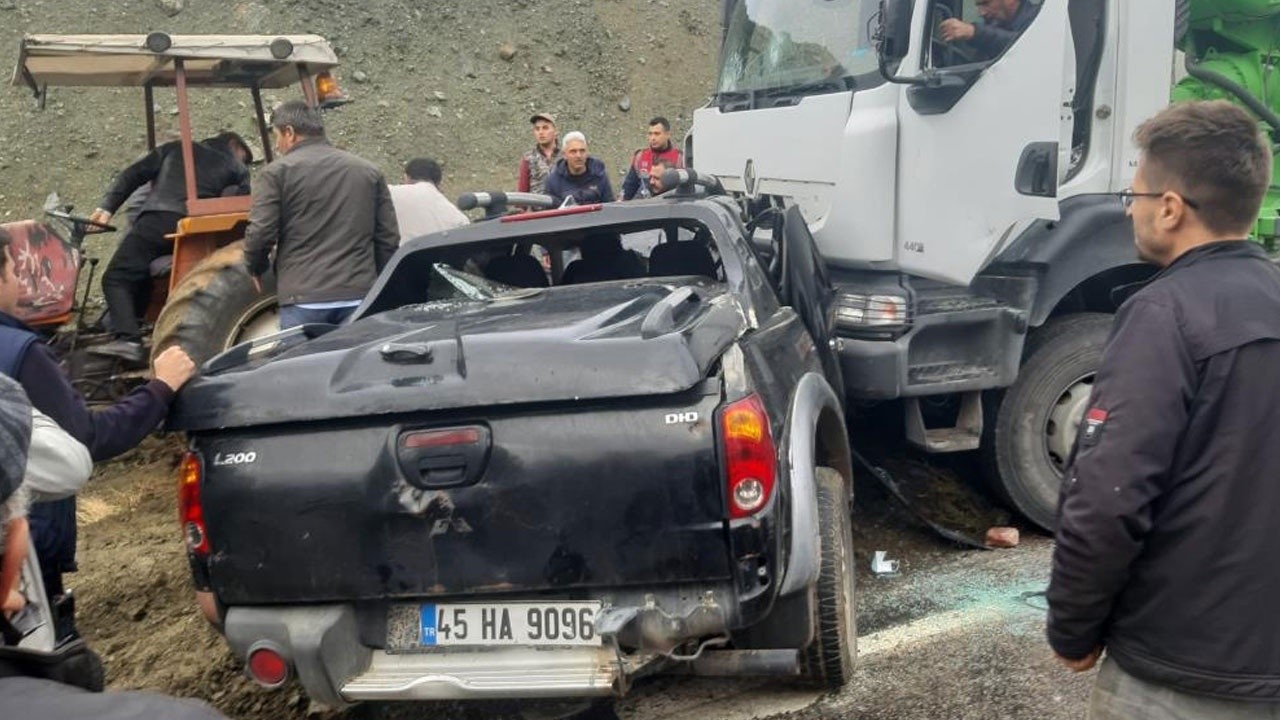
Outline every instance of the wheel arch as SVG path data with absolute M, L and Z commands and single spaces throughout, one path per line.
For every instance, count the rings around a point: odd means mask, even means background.
M 1135 248 L 1132 224 L 1117 199 L 1109 195 L 1090 194 L 1066 199 L 1060 205 L 1060 220 L 1035 224 L 997 258 L 993 266 L 1032 267 L 1038 276 L 1028 320 L 1030 327 L 1040 327 L 1051 317 L 1070 312 L 1114 312 L 1120 301 L 1111 292 L 1118 287 L 1147 280 L 1154 272 L 1154 268 L 1139 259 Z
M 779 594 L 785 596 L 808 588 L 817 580 L 820 567 L 820 548 L 815 467 L 822 465 L 831 467 L 841 474 L 852 490 L 852 456 L 845 428 L 843 411 L 837 395 L 820 373 L 810 371 L 801 378 L 792 397 L 787 432 L 787 475 L 791 501 L 789 505 L 791 533 L 788 561 Z

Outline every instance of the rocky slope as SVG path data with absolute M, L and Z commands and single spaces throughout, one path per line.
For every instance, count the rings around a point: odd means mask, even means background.
M 340 82 L 355 102 L 329 115 L 327 122 L 334 141 L 379 164 L 394 180 L 404 160 L 417 155 L 435 156 L 445 165 L 445 192 L 451 195 L 470 189 L 513 189 L 518 156 L 531 142 L 527 118 L 534 108 L 558 114 L 561 132 L 580 128 L 616 177 L 625 169 L 630 150 L 643 146 L 647 120 L 658 113 L 672 119 L 677 140 L 712 88 L 719 23 L 717 0 L 263 0 L 259 2 L 193 0 L 0 0 L 0 57 L 13 64 L 23 33 L 249 33 L 253 34 L 318 33 L 328 38 L 341 57 Z M 37 216 L 45 195 L 53 189 L 81 209 L 91 209 L 114 172 L 146 149 L 141 90 L 52 88 L 46 109 L 37 110 L 26 88 L 10 86 L 0 90 L 0 222 Z M 194 126 L 199 137 L 228 127 L 256 139 L 248 92 L 208 91 L 194 94 Z M 176 105 L 172 91 L 157 91 L 161 131 L 177 127 Z M 114 241 L 109 235 L 91 246 L 92 253 L 108 254 Z M 294 98 L 295 90 L 268 93 L 267 101 Z

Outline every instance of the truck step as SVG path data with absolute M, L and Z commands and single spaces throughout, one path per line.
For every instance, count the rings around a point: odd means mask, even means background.
M 980 444 L 983 428 L 982 391 L 976 391 L 962 393 L 960 408 L 954 427 L 929 428 L 925 425 L 919 398 L 913 397 L 905 399 L 905 411 L 906 435 L 910 443 L 930 453 L 946 453 L 976 450 Z
M 978 310 L 992 309 L 1002 307 L 1003 303 L 996 299 L 991 297 L 949 293 L 945 294 L 936 294 L 922 293 L 917 298 L 915 307 L 916 317 L 952 313 L 960 313 Z
M 538 648 L 512 647 L 486 649 L 463 653 L 417 653 L 391 654 L 375 650 L 368 669 L 345 684 L 340 691 L 343 698 L 350 701 L 483 699 L 592 696 L 613 695 L 621 673 L 615 652 L 602 647 L 564 648 Z

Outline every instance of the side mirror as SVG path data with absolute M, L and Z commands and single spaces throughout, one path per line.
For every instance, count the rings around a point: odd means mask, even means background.
M 877 51 L 882 65 L 900 60 L 906 56 L 910 42 L 911 26 L 912 0 L 880 0 L 879 23 L 875 38 L 877 42 Z

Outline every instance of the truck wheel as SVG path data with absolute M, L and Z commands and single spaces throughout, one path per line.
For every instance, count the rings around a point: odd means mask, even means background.
M 1029 338 L 1022 366 L 1016 382 L 1002 393 L 990 394 L 988 408 L 995 411 L 994 423 L 986 423 L 989 433 L 982 443 L 983 465 L 994 489 L 1030 521 L 1051 533 L 1054 528 L 1059 492 L 1066 465 L 1091 394 L 1093 382 L 1112 323 L 1112 315 L 1098 313 L 1069 314 L 1050 321 Z
M 278 310 L 274 273 L 262 276 L 262 293 L 257 291 L 243 263 L 243 241 L 238 241 L 221 248 L 194 267 L 173 291 L 156 321 L 152 341 L 152 357 L 175 343 L 185 349 L 198 365 L 233 345 L 276 332 L 278 328 Z
M 856 625 L 854 591 L 855 575 L 849 486 L 836 470 L 818 466 L 816 473 L 821 557 L 819 575 L 815 590 L 817 595 L 814 640 L 801 654 L 801 678 L 805 684 L 830 690 L 839 690 L 851 677 L 855 666 L 856 644 Z

